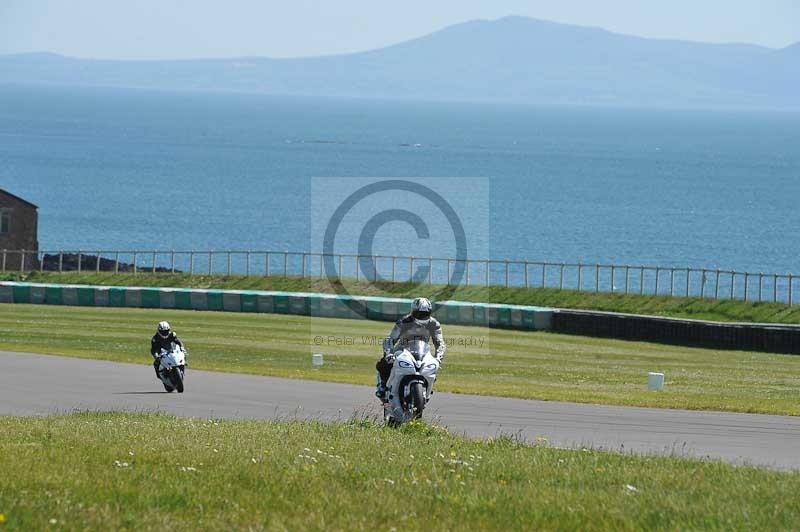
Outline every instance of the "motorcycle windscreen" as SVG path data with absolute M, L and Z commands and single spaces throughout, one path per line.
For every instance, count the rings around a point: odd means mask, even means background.
M 415 339 L 409 342 L 407 347 L 408 351 L 412 354 L 417 361 L 421 361 L 426 356 L 430 353 L 430 349 L 428 343 L 422 340 Z

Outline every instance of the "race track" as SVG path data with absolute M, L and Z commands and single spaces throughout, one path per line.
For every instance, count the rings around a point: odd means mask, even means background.
M 150 366 L 127 364 L 53 356 L 0 352 L 0 415 L 36 415 L 87 410 L 161 411 L 183 416 L 260 419 L 306 419 L 341 420 L 356 415 L 380 413 L 370 387 L 188 370 L 185 394 L 166 394 Z M 749 463 L 783 469 L 800 469 L 800 417 L 671 410 L 563 403 L 436 393 L 426 414 L 455 432 L 475 438 L 514 433 L 530 441 L 543 436 L 552 445 L 564 447 L 589 447 L 645 453 L 674 454 L 722 459 L 735 463 Z

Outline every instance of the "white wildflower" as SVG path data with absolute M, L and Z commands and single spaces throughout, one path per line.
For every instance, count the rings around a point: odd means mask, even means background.
M 629 484 L 626 484 L 625 487 L 629 492 L 637 492 L 638 490 L 639 489 L 634 486 Z

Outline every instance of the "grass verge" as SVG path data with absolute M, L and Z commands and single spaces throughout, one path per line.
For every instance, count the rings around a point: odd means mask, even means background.
M 800 415 L 800 356 L 699 349 L 663 345 L 532 332 L 443 325 L 449 348 L 436 388 L 443 391 L 535 399 L 623 405 Z M 149 340 L 159 320 L 168 319 L 190 349 L 191 368 L 369 385 L 374 384 L 374 365 L 390 323 L 283 315 L 116 308 L 98 308 L 0 304 L 0 349 L 150 364 Z M 667 383 L 663 392 L 649 392 L 645 385 L 648 371 L 664 371 Z M 325 365 L 319 369 L 311 367 L 311 353 L 324 353 Z
M 641 530 L 662 529 L 771 530 L 800 528 L 800 474 L 672 457 L 641 457 L 584 450 L 572 451 L 525 445 L 509 437 L 475 442 L 423 424 L 388 430 L 365 420 L 331 425 L 312 422 L 264 422 L 186 419 L 154 414 L 80 413 L 65 416 L 28 418 L 0 417 L 0 514 L 7 530 L 42 530 L 52 528 L 79 530 L 247 530 L 393 530 L 429 528 L 436 530 Z
M 449 299 L 477 302 L 501 303 L 617 312 L 724 321 L 779 323 L 800 324 L 800 306 L 790 306 L 783 304 L 630 294 L 599 293 L 557 289 L 486 287 L 471 286 L 458 288 Z M 9 273 L 0 274 L 0 280 L 25 280 L 30 282 L 111 285 L 211 288 L 251 290 L 271 290 L 330 293 L 332 288 L 326 279 L 243 276 L 213 276 L 178 274 L 128 274 L 67 272 L 63 273 L 33 272 L 25 275 Z M 375 296 L 415 297 L 441 293 L 444 287 L 397 283 L 376 283 L 345 281 L 344 285 L 351 294 Z

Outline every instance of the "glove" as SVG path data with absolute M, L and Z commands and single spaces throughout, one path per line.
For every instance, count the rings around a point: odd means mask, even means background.
M 385 353 L 384 354 L 384 359 L 385 359 L 387 363 L 391 364 L 393 363 L 395 359 L 395 355 L 393 353 L 389 352 Z

